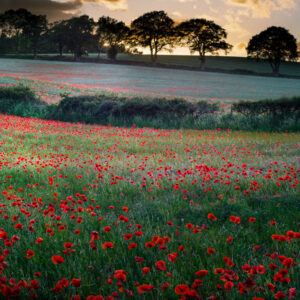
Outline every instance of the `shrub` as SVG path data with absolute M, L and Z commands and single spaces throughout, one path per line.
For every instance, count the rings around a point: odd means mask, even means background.
M 18 86 L 4 87 L 0 87 L 0 113 L 6 113 L 26 117 L 30 116 L 37 117 L 42 117 L 40 118 L 46 117 L 47 113 L 47 107 L 48 105 L 44 102 L 40 100 L 35 98 L 35 94 L 30 88 L 25 86 L 20 85 Z
M 236 103 L 232 105 L 232 110 L 242 114 L 249 117 L 265 116 L 279 119 L 283 119 L 292 117 L 298 119 L 300 115 L 300 97 L 295 97 L 293 98 L 282 98 L 277 100 L 273 100 L 269 99 L 257 101 L 243 101 Z
M 132 119 L 133 117 L 156 118 L 167 119 L 177 117 L 181 118 L 215 112 L 218 109 L 216 105 L 204 102 L 194 103 L 189 102 L 183 99 L 168 100 L 164 98 L 143 98 L 137 97 L 133 98 L 117 97 L 104 95 L 86 96 L 70 97 L 65 95 L 60 103 L 52 107 L 50 115 L 53 118 L 57 118 L 66 121 L 81 121 L 93 123 L 94 122 L 104 122 L 113 118 Z
M 18 102 L 33 102 L 37 99 L 35 99 L 35 95 L 34 93 L 29 87 L 21 85 L 17 85 L 19 86 L 0 87 L 0 99 L 5 99 L 14 100 Z

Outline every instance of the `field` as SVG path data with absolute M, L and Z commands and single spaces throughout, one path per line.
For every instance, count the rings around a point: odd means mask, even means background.
M 299 133 L 261 133 L 224 130 L 201 131 L 187 130 L 156 130 L 148 128 L 123 128 L 64 123 L 4 115 L 0 115 L 0 183 L 1 199 L 0 262 L 1 278 L 0 291 L 8 300 L 17 297 L 43 299 L 218 299 L 296 299 L 299 294 L 300 281 L 299 154 Z
M 202 99 L 219 103 L 223 106 L 227 106 L 239 100 L 256 100 L 266 98 L 274 98 L 296 96 L 300 94 L 300 84 L 298 79 L 264 77 L 204 72 L 165 69 L 107 64 L 77 63 L 43 61 L 4 59 L 0 59 L 0 85 L 7 85 L 19 83 L 32 86 L 41 98 L 50 102 L 56 102 L 60 99 L 59 94 L 65 92 L 73 94 L 82 94 L 99 92 L 114 93 L 120 95 L 133 96 L 137 95 L 153 97 L 157 96 L 186 98 L 188 100 Z
M 254 59 L 249 59 L 242 57 L 218 56 L 207 56 L 207 67 L 211 69 L 219 69 L 229 71 L 241 71 L 241 70 L 259 73 L 270 74 L 271 70 L 270 66 L 268 62 L 260 61 L 259 62 Z M 158 63 L 161 64 L 175 66 L 191 67 L 195 68 L 200 66 L 200 62 L 198 56 L 187 55 L 158 55 Z M 281 64 L 280 72 L 282 75 L 295 76 L 300 76 L 300 62 L 296 63 L 290 62 L 285 62 Z M 119 54 L 117 58 L 120 62 L 129 61 L 127 62 L 149 63 L 151 60 L 149 55 L 137 55 Z M 97 54 L 92 53 L 87 56 L 83 56 L 83 60 L 93 60 L 97 58 Z M 45 58 L 51 58 L 56 57 L 56 55 L 50 54 L 42 54 L 38 57 Z M 20 55 L 16 57 L 29 58 L 33 59 L 33 55 L 27 54 Z M 64 58 L 72 60 L 73 56 L 70 54 L 64 54 Z M 100 58 L 103 60 L 107 60 L 106 54 L 101 54 Z M 8 54 L 7 57 L 11 57 Z M 14 57 L 17 55 L 11 55 Z

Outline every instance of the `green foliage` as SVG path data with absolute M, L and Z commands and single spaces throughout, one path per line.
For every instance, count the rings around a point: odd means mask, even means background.
M 217 54 L 219 50 L 224 50 L 226 54 L 228 50 L 231 50 L 232 46 L 225 41 L 227 34 L 224 28 L 223 28 L 212 21 L 204 19 L 190 19 L 192 20 L 185 21 L 178 25 L 176 31 L 181 41 L 181 46 L 189 46 L 191 53 L 198 52 L 200 57 L 202 69 L 205 69 L 205 57 L 207 53 Z
M 141 16 L 136 19 L 131 23 L 130 42 L 133 46 L 149 47 L 152 62 L 155 63 L 157 59 L 157 53 L 163 50 L 171 51 L 175 41 L 175 34 L 174 21 L 163 11 L 153 11 L 145 14 Z
M 287 130 L 300 131 L 299 98 L 272 100 L 263 100 L 255 102 L 241 102 L 233 105 L 232 109 L 233 113 L 220 113 L 217 104 L 203 101 L 189 102 L 183 99 L 147 98 L 129 98 L 104 95 L 84 96 L 73 97 L 67 93 L 61 94 L 62 100 L 57 104 L 50 105 L 36 98 L 31 89 L 24 86 L 0 87 L 0 113 L 6 113 L 25 117 L 29 116 L 68 122 L 75 122 L 119 126 L 130 126 L 159 128 L 176 129 L 182 128 L 189 129 L 224 129 L 256 131 L 280 131 Z
M 29 87 L 20 85 L 21 86 L 0 87 L 0 113 L 6 113 L 20 116 L 25 117 L 34 117 L 45 118 L 47 114 L 47 109 L 48 105 L 44 102 L 40 100 L 35 98 L 35 94 Z
M 287 31 L 285 28 L 273 26 L 268 28 L 260 33 L 252 37 L 247 48 L 248 57 L 253 57 L 259 59 L 263 59 L 268 60 L 273 70 L 273 74 L 277 76 L 279 73 L 279 66 L 282 61 L 291 61 L 295 60 L 298 56 L 297 51 L 297 43 L 295 37 Z
M 238 103 L 233 104 L 232 109 L 233 111 L 237 112 L 246 116 L 256 117 L 264 115 L 265 116 L 276 118 L 279 120 L 284 119 L 288 117 L 292 117 L 299 118 L 300 114 L 300 97 L 289 98 L 291 99 L 282 98 L 277 100 L 273 100 L 269 99 L 258 101 L 242 101 Z
M 103 95 L 98 95 L 94 96 L 88 96 L 70 97 L 66 96 L 58 105 L 52 106 L 50 116 L 53 118 L 66 121 L 77 121 L 93 123 L 106 122 L 113 118 L 118 118 L 130 120 L 134 117 L 153 118 L 165 120 L 174 118 L 180 118 L 196 116 L 204 114 L 216 112 L 218 108 L 215 104 L 211 104 L 206 102 L 200 102 L 192 103 L 182 99 L 177 99 L 169 100 L 162 98 L 141 98 L 137 97 L 133 98 L 120 98 Z
M 34 92 L 27 86 L 20 85 L 16 86 L 4 87 L 0 87 L 0 99 L 8 99 L 12 101 L 21 102 L 34 102 L 35 100 L 35 96 Z
M 125 23 L 112 18 L 102 16 L 104 17 L 100 17 L 97 23 L 97 32 L 98 46 L 98 50 L 101 50 L 106 43 L 108 46 L 107 55 L 110 60 L 115 60 L 119 52 L 125 52 L 125 44 L 129 30 Z

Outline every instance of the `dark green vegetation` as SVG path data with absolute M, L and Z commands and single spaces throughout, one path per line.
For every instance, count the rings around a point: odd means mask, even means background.
M 267 29 L 263 31 L 259 34 L 254 36 L 250 41 L 247 50 L 248 56 L 260 59 L 266 59 L 270 64 L 274 75 L 278 76 L 279 72 L 279 68 L 282 61 L 291 61 L 296 60 L 298 56 L 297 49 L 297 42 L 294 36 L 289 33 L 285 28 L 272 26 Z
M 97 52 L 99 58 L 101 53 L 105 53 L 112 63 L 116 60 L 118 53 L 126 53 L 135 54 L 139 53 L 139 47 L 150 50 L 151 64 L 156 66 L 159 52 L 166 51 L 172 52 L 175 47 L 179 46 L 189 48 L 191 53 L 198 53 L 201 64 L 197 63 L 202 71 L 206 68 L 206 54 L 218 54 L 223 51 L 227 54 L 233 47 L 226 42 L 227 34 L 226 30 L 213 21 L 204 19 L 195 19 L 187 20 L 177 25 L 164 11 L 153 11 L 145 14 L 132 21 L 131 25 L 127 26 L 118 20 L 102 16 L 96 23 L 90 16 L 85 15 L 49 24 L 45 16 L 37 16 L 24 9 L 10 10 L 0 15 L 0 55 L 10 54 L 33 53 L 36 60 L 38 53 L 59 53 L 59 58 L 62 58 L 63 53 L 71 53 L 76 61 L 80 61 L 82 56 Z M 271 65 L 274 75 L 278 76 L 280 63 L 287 61 L 297 61 L 298 56 L 296 39 L 285 28 L 272 26 L 251 39 L 247 48 L 248 56 L 266 61 Z
M 25 117 L 29 116 L 68 122 L 81 122 L 86 123 L 119 126 L 131 126 L 161 128 L 167 128 L 208 129 L 221 128 L 225 129 L 271 131 L 286 130 L 300 130 L 300 98 L 272 100 L 264 100 L 253 102 L 240 102 L 233 105 L 230 112 L 221 111 L 216 104 L 202 101 L 191 102 L 181 99 L 168 100 L 164 98 L 147 98 L 137 97 L 131 98 L 102 95 L 72 97 L 67 95 L 63 95 L 63 100 L 56 105 L 50 105 L 36 98 L 33 93 L 28 87 L 18 86 L 14 87 L 0 87 L 0 112 Z

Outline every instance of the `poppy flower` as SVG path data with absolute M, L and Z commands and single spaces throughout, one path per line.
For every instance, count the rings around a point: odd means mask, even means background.
M 151 290 L 154 289 L 154 285 L 144 284 L 143 284 L 138 287 L 138 291 L 139 293 L 143 293 Z
M 188 291 L 189 293 L 189 288 L 188 286 L 184 284 L 179 284 L 181 285 L 177 285 L 175 288 L 175 293 L 179 295 L 187 295 Z
M 111 242 L 105 242 L 102 246 L 103 249 L 113 248 L 114 246 L 115 245 Z
M 201 277 L 206 276 L 208 274 L 208 270 L 200 270 L 196 272 L 195 275 Z
M 26 257 L 29 259 L 36 254 L 35 253 L 33 250 L 31 250 L 30 248 L 27 252 Z
M 71 282 L 72 285 L 77 288 L 81 286 L 81 279 L 73 278 Z
M 211 254 L 215 253 L 215 249 L 211 248 L 208 248 L 207 250 L 207 254 Z
M 64 262 L 64 258 L 58 255 L 54 255 L 56 256 L 52 256 L 52 262 L 55 264 L 60 264 Z

